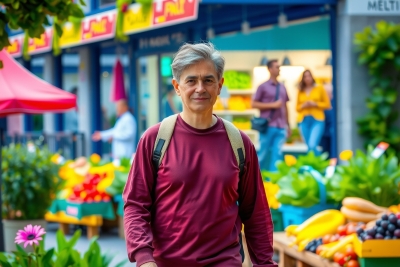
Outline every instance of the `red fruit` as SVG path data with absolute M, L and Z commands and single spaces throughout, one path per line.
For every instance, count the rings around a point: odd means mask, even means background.
M 399 220 L 400 218 L 400 213 L 397 213 L 396 215 Z
M 360 266 L 357 260 L 349 260 L 351 261 L 347 262 L 346 267 L 358 267 Z
M 322 239 L 323 244 L 327 244 L 331 242 L 332 241 L 330 241 L 333 236 L 334 235 L 327 234 L 329 235 L 325 235 Z
M 340 236 L 337 234 L 335 236 L 334 234 L 331 238 L 329 243 L 332 243 L 338 241 Z
M 344 225 L 340 226 L 339 226 L 337 230 L 337 233 L 341 236 L 345 236 L 347 232 L 347 227 Z
M 335 262 L 342 266 L 346 263 L 346 259 L 344 254 L 340 252 L 336 252 L 334 255 L 334 262 Z
M 344 253 L 347 260 L 357 260 L 358 257 L 354 250 L 354 247 L 351 245 L 346 247 L 345 253 Z
M 352 224 L 347 227 L 346 235 L 350 235 L 351 234 L 356 233 L 357 229 L 357 226 L 356 225 L 352 225 Z

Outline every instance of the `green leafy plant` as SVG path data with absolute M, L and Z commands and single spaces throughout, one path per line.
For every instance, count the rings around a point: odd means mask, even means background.
M 291 134 L 287 139 L 287 143 L 292 143 L 301 141 L 302 138 L 301 137 L 300 132 L 298 128 L 295 128 L 291 130 Z
M 53 163 L 51 159 L 53 155 L 45 146 L 39 149 L 32 144 L 27 145 L 13 144 L 2 149 L 2 187 L 3 209 L 3 218 L 13 220 L 39 219 L 43 219 L 55 196 L 62 187 L 62 180 L 58 177 L 59 166 Z
M 45 250 L 43 240 L 39 242 L 39 246 L 35 246 L 35 251 L 28 253 L 22 249 L 18 244 L 17 247 L 17 251 L 10 253 L 0 253 L 0 262 L 2 267 L 17 267 L 21 266 L 26 267 L 34 266 L 53 267 L 67 267 L 71 266 L 78 267 L 105 267 L 109 266 L 113 258 L 112 256 L 106 254 L 102 254 L 100 247 L 97 241 L 97 237 L 92 238 L 88 250 L 85 252 L 81 252 L 74 248 L 74 247 L 81 236 L 81 230 L 77 230 L 68 242 L 61 230 L 58 230 L 56 234 L 57 242 L 57 247 Z M 126 262 L 125 260 L 115 265 L 117 267 L 122 267 Z
M 395 125 L 398 115 L 394 105 L 397 101 L 400 78 L 400 25 L 396 25 L 385 21 L 381 21 L 376 24 L 376 29 L 368 27 L 361 32 L 355 34 L 354 42 L 359 53 L 359 64 L 367 66 L 371 77 L 369 85 L 372 89 L 372 95 L 366 99 L 368 113 L 357 121 L 359 126 L 359 133 L 366 138 L 366 145 L 371 144 L 375 146 L 382 141 L 389 143 L 393 149 L 400 152 L 400 131 Z
M 51 24 L 49 17 L 57 17 L 57 23 L 55 23 L 55 30 L 58 36 L 62 35 L 61 25 L 72 17 L 79 18 L 83 18 L 84 14 L 79 5 L 70 0 L 43 0 L 39 1 L 31 0 L 0 0 L 0 8 L 2 5 L 4 9 L 0 9 L 0 50 L 10 45 L 6 28 L 6 24 L 12 29 L 16 30 L 20 29 L 26 32 L 27 35 L 32 38 L 40 38 L 41 34 L 43 34 L 45 30 L 44 26 L 50 26 Z M 80 5 L 85 5 L 84 1 L 80 0 Z
M 129 170 L 128 168 L 128 171 L 121 171 L 115 170 L 114 172 L 115 176 L 112 183 L 109 187 L 106 188 L 106 192 L 111 195 L 113 196 L 117 195 L 122 194 L 124 188 L 128 178 Z
M 392 152 L 387 155 L 383 155 L 377 159 L 371 156 L 374 147 L 369 145 L 367 154 L 359 150 L 356 153 L 354 157 L 349 160 L 347 165 L 343 165 L 337 166 L 334 176 L 328 180 L 327 188 L 329 197 L 334 199 L 339 202 L 346 197 L 359 197 L 370 201 L 380 206 L 387 207 L 391 205 L 396 205 L 400 203 L 400 169 L 398 159 Z
M 308 166 L 319 172 L 320 174 L 324 174 L 326 169 L 329 165 L 328 154 L 324 153 L 320 155 L 315 155 L 313 151 L 311 151 L 305 155 L 301 155 L 296 159 L 290 155 L 285 156 L 285 161 L 279 161 L 276 163 L 277 171 L 273 172 L 263 171 L 262 174 L 264 180 L 269 180 L 273 183 L 277 183 L 281 178 L 291 173 L 298 173 L 301 167 Z M 293 160 L 287 159 L 289 158 L 293 158 Z

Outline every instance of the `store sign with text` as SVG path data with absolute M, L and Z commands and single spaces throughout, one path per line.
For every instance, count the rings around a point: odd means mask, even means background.
M 115 30 L 116 14 L 114 10 L 110 11 L 95 16 L 91 16 L 84 20 L 82 24 L 82 39 L 83 43 L 90 42 L 101 41 L 99 40 L 109 39 L 114 37 Z
M 20 34 L 18 35 L 9 37 L 9 40 L 11 45 L 6 48 L 8 53 L 14 57 L 20 57 L 22 54 L 23 35 L 24 34 Z
M 394 15 L 400 15 L 400 0 L 346 0 L 346 10 L 348 14 L 353 15 L 389 15 L 387 16 Z
M 30 54 L 36 54 L 51 51 L 52 47 L 53 30 L 50 26 L 49 28 L 46 28 L 44 33 L 42 34 L 40 38 L 31 38 L 29 39 L 28 52 Z
M 132 4 L 127 11 L 124 16 L 123 23 L 123 33 L 126 34 L 131 34 L 136 32 L 140 32 L 150 28 L 151 27 L 152 17 L 152 8 L 145 10 L 142 5 L 135 3 L 137 4 Z
M 153 26 L 163 26 L 172 24 L 181 23 L 188 21 L 197 19 L 198 0 L 162 0 L 153 2 Z
M 140 51 L 143 52 L 147 52 L 158 51 L 161 49 L 166 50 L 164 49 L 172 48 L 170 49 L 175 49 L 181 45 L 185 42 L 187 38 L 185 33 L 181 32 L 176 32 L 174 33 L 161 35 L 152 37 L 144 38 L 140 38 L 138 41 L 138 46 Z

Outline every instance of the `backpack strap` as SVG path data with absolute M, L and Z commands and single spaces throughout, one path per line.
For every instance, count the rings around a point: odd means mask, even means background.
M 245 152 L 243 140 L 240 131 L 230 122 L 222 118 L 221 118 L 223 122 L 234 153 L 240 170 L 239 177 L 243 175 L 245 163 Z
M 175 114 L 173 115 L 168 117 L 162 120 L 156 139 L 154 149 L 152 161 L 153 161 L 153 166 L 155 167 L 156 171 L 157 172 L 162 160 L 166 150 L 167 150 L 169 144 L 173 133 L 178 115 L 179 114 Z

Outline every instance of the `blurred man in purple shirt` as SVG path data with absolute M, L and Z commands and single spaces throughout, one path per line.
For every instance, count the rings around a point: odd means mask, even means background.
M 270 79 L 259 86 L 252 102 L 252 107 L 260 110 L 260 117 L 270 120 L 268 129 L 266 133 L 260 133 L 260 147 L 258 153 L 258 157 L 261 170 L 276 171 L 276 166 L 275 165 L 276 161 L 282 159 L 282 148 L 285 142 L 286 137 L 290 135 L 290 128 L 288 122 L 288 116 L 287 103 L 289 100 L 285 86 L 276 80 L 280 72 L 280 67 L 277 60 L 272 60 L 268 62 L 267 66 L 270 73 Z M 279 93 L 276 99 L 277 86 L 279 84 Z

